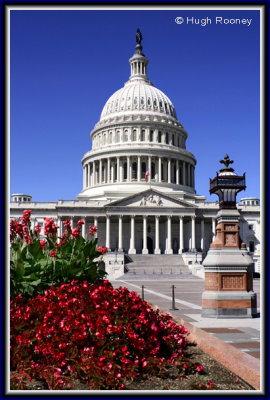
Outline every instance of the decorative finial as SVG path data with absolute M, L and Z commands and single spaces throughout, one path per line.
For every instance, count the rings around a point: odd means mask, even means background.
M 225 160 L 220 160 L 220 163 L 224 164 L 226 169 L 230 169 L 232 168 L 229 168 L 229 164 L 232 164 L 234 161 L 229 158 L 228 154 L 225 154 L 224 159 Z
M 139 44 L 140 46 L 142 39 L 142 35 L 139 28 L 137 30 L 136 36 L 136 40 L 137 44 Z

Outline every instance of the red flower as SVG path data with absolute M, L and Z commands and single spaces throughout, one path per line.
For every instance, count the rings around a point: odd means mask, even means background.
M 21 219 L 21 220 L 23 224 L 28 224 L 30 220 L 30 217 L 32 210 L 25 210 L 23 211 L 23 215 Z
M 148 177 L 150 174 L 150 173 L 148 170 L 145 174 L 145 181 L 147 182 L 148 181 Z
M 40 248 L 42 252 L 45 248 L 46 242 L 46 241 L 47 240 L 40 240 Z
M 89 229 L 88 235 L 93 236 L 97 233 L 97 227 L 95 226 L 90 226 Z
M 79 227 L 75 227 L 77 228 L 72 229 L 72 236 L 76 238 L 79 237 L 80 233 L 80 231 Z
M 56 255 L 56 253 L 53 249 L 50 253 L 51 258 L 52 257 L 55 257 Z
M 38 223 L 35 227 L 35 231 L 36 235 L 39 235 L 41 231 L 41 227 Z
M 197 366 L 196 369 L 198 373 L 202 372 L 203 370 L 203 366 L 201 365 L 199 366 Z
M 104 255 L 105 254 L 107 253 L 107 247 L 101 246 L 100 245 L 97 249 L 98 252 Z
M 58 227 L 55 223 L 53 219 L 51 218 L 44 218 L 45 222 L 44 233 L 46 236 L 50 234 L 54 237 L 57 231 Z
M 77 225 L 78 227 L 84 224 L 84 220 L 82 219 L 80 219 L 77 223 Z
M 66 233 L 71 234 L 71 223 L 70 219 L 66 219 L 68 220 L 63 221 L 64 226 L 67 228 Z

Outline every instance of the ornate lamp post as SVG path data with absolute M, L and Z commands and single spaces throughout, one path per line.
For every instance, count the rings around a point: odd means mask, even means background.
M 257 313 L 257 299 L 256 295 L 253 291 L 253 274 L 254 266 L 252 258 L 248 254 L 245 243 L 241 239 L 239 233 L 239 212 L 236 206 L 236 196 L 238 192 L 245 190 L 246 186 L 245 181 L 245 174 L 241 176 L 236 175 L 233 168 L 229 167 L 233 162 L 226 153 L 224 160 L 219 161 L 226 166 L 221 169 L 214 179 L 210 180 L 210 193 L 218 194 L 219 200 L 219 210 L 217 216 L 216 236 L 211 244 L 207 255 L 203 263 L 205 270 L 205 290 L 202 296 L 202 317 L 229 318 L 255 317 Z

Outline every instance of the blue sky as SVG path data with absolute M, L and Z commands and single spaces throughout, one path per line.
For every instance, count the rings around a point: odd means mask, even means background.
M 259 11 L 234 10 L 202 11 L 192 9 L 191 11 L 179 10 L 122 11 L 66 10 L 11 11 L 10 50 L 11 55 L 10 66 L 11 123 L 10 142 L 10 193 L 27 193 L 32 195 L 34 201 L 56 201 L 60 199 L 75 199 L 82 189 L 82 171 L 81 160 L 84 154 L 91 149 L 90 133 L 99 119 L 103 107 L 108 98 L 128 80 L 130 72 L 128 60 L 134 53 L 136 31 L 139 26 L 143 36 L 143 52 L 149 58 L 148 75 L 151 81 L 170 98 L 174 105 L 179 119 L 188 133 L 186 148 L 196 156 L 195 182 L 197 193 L 206 196 L 209 201 L 217 201 L 217 196 L 209 194 L 209 177 L 213 178 L 222 165 L 218 163 L 227 152 L 234 161 L 233 167 L 238 174 L 246 173 L 247 189 L 237 197 L 253 196 L 260 197 L 260 60 Z M 229 18 L 252 19 L 251 24 L 215 24 L 215 17 Z M 213 21 L 205 26 L 186 23 L 186 17 L 199 19 L 208 17 Z M 184 23 L 176 24 L 174 19 L 179 16 L 184 17 Z

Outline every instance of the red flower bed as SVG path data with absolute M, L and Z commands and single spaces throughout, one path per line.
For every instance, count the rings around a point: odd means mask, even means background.
M 184 357 L 183 349 L 185 348 L 187 341 L 184 335 L 188 333 L 184 326 L 177 326 L 170 317 L 154 310 L 134 292 L 129 292 L 127 288 L 114 289 L 108 281 L 91 285 L 86 282 L 71 281 L 71 284 L 63 284 L 58 288 L 52 287 L 41 295 L 26 301 L 19 295 L 11 303 L 11 369 L 17 372 L 10 378 L 16 383 L 18 373 L 46 382 L 48 389 L 72 389 L 72 382 L 77 379 L 88 383 L 90 389 L 124 389 L 126 379 L 133 379 L 144 373 L 159 373 L 170 364 L 177 366 L 180 373 L 187 374 L 188 371 L 195 374 L 197 365 L 190 365 Z

